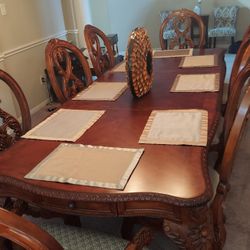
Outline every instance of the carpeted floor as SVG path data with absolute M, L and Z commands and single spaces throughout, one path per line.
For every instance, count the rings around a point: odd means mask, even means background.
M 240 144 L 236 157 L 230 182 L 231 186 L 231 189 L 226 199 L 225 206 L 226 222 L 227 238 L 224 250 L 250 250 L 250 122 L 248 122 L 245 133 Z
M 234 167 L 231 178 L 231 189 L 227 197 L 225 204 L 226 223 L 227 237 L 224 249 L 227 250 L 250 250 L 250 122 L 246 128 L 246 132 L 243 137 L 235 160 Z M 122 219 L 100 218 L 84 218 L 82 220 L 84 226 L 92 228 L 96 228 L 102 231 L 118 234 Z M 165 239 L 163 235 L 158 235 L 149 249 L 156 250 L 171 250 L 176 249 L 171 243 Z M 227 54 L 225 58 L 227 68 L 227 72 L 225 82 L 228 82 L 230 77 L 231 69 L 235 55 Z M 47 106 L 32 117 L 33 125 L 39 122 L 49 115 L 47 111 Z

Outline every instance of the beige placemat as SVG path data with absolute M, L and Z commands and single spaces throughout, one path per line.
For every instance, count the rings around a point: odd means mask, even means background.
M 114 72 L 126 72 L 126 65 L 124 60 L 123 62 L 122 62 L 114 67 L 111 71 Z
M 75 141 L 88 129 L 103 115 L 105 111 L 101 110 L 78 110 L 64 109 L 60 109 L 45 120 L 32 129 L 22 136 L 23 138 L 34 139 L 56 140 L 63 141 Z
M 169 50 L 154 50 L 153 53 L 153 57 L 156 58 L 174 57 L 178 57 L 191 56 L 193 55 L 193 48 L 189 48 L 191 49 L 185 49 Z
M 162 144 L 183 145 L 181 144 L 189 145 L 206 146 L 207 142 L 208 112 L 206 110 L 190 109 L 185 110 L 166 110 L 152 111 L 142 134 L 139 141 L 140 143 L 157 144 Z
M 89 87 L 78 94 L 73 100 L 98 100 L 113 101 L 117 99 L 127 88 L 127 82 L 94 82 L 94 83 L 89 86 Z
M 76 184 L 118 189 L 123 189 L 125 186 L 130 176 L 137 164 L 144 150 L 145 149 L 118 148 L 73 144 L 68 144 L 64 143 L 59 146 L 42 161 L 30 172 L 24 177 L 26 178 L 40 180 L 51 181 Z
M 198 56 L 186 57 L 182 58 L 181 62 L 179 66 L 180 67 L 186 68 L 187 67 L 210 67 L 217 66 L 217 57 L 214 55 L 200 55 L 202 56 Z
M 177 75 L 170 91 L 173 92 L 212 92 L 219 91 L 220 77 L 219 73 L 211 73 L 209 74 L 179 74 Z

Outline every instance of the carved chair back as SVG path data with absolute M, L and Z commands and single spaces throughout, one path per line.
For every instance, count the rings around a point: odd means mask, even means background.
M 54 238 L 34 224 L 17 215 L 2 208 L 0 208 L 0 236 L 13 242 L 25 249 L 33 249 L 56 250 L 64 250 L 60 245 Z M 1 246 L 1 249 L 5 249 L 4 246 Z M 1 244 L 4 244 L 3 240 Z
M 236 6 L 221 6 L 214 9 L 214 26 L 215 28 L 230 27 L 234 28 L 236 24 L 237 17 L 237 13 L 239 8 Z
M 230 94 L 227 104 L 226 110 L 224 118 L 224 136 L 223 134 L 224 141 L 227 141 L 229 134 L 230 131 L 236 115 L 242 95 L 244 91 L 249 84 L 250 83 L 249 79 L 250 75 L 250 56 L 248 56 L 248 58 L 244 67 L 238 74 L 236 78 L 232 84 L 232 88 Z
M 173 50 L 176 46 L 177 47 L 181 49 L 189 47 L 191 48 L 195 47 L 194 41 L 192 40 L 191 33 L 191 26 L 193 21 L 194 21 L 198 24 L 199 32 L 199 43 L 197 47 L 202 49 L 205 45 L 205 27 L 201 17 L 192 11 L 187 9 L 181 9 L 179 10 L 173 11 L 163 22 L 160 27 L 160 36 L 159 34 L 160 44 L 162 49 L 165 49 L 165 43 L 163 37 L 163 33 L 165 29 L 169 24 L 171 21 L 175 34 L 174 38 L 170 38 L 169 48 Z
M 242 42 L 238 51 L 236 55 L 232 70 L 230 78 L 228 94 L 229 96 L 232 86 L 236 79 L 239 72 L 245 65 L 247 61 L 250 56 L 250 25 L 244 35 Z
M 237 107 L 237 111 L 234 117 L 233 123 L 229 132 L 225 146 L 223 157 L 222 161 L 218 169 L 218 170 L 220 177 L 221 182 L 226 185 L 230 176 L 232 169 L 233 162 L 236 152 L 238 144 L 241 138 L 245 128 L 245 126 L 249 118 L 250 106 L 250 86 L 248 85 L 242 99 L 239 106 L 238 104 Z M 248 65 L 239 75 L 238 80 L 243 80 L 250 76 L 250 65 Z
M 95 74 L 96 72 L 97 77 L 101 76 L 102 74 L 115 65 L 115 61 L 114 54 L 111 44 L 106 35 L 99 29 L 98 28 L 91 25 L 86 25 L 84 29 L 84 35 L 89 55 L 94 68 Z
M 216 168 L 219 174 L 219 181 L 216 190 L 215 196 L 211 204 L 211 210 L 213 214 L 214 231 L 216 235 L 216 238 L 218 249 L 222 249 L 224 245 L 226 237 L 225 222 L 223 208 L 223 203 L 228 192 L 230 188 L 229 181 L 231 174 L 234 160 L 239 142 L 243 134 L 246 124 L 248 120 L 250 109 L 250 88 L 249 86 L 244 94 L 236 113 L 235 117 L 225 144 L 222 160 L 218 162 Z M 241 70 L 241 78 L 239 75 L 238 79 L 242 78 L 245 73 L 246 74 L 250 75 L 249 74 L 249 70 L 248 68 L 248 73 L 244 72 L 243 74 Z
M 0 120 L 1 118 L 0 127 L 0 151 L 1 151 L 13 144 L 20 136 L 30 130 L 31 126 L 31 118 L 29 109 L 28 104 L 23 92 L 17 82 L 6 72 L 2 70 L 0 70 L 0 80 L 1 80 L 6 84 L 7 84 L 13 93 L 19 105 L 21 114 L 21 116 L 22 120 L 21 125 L 18 120 L 0 108 Z
M 83 228 L 74 228 L 73 226 L 69 226 L 57 224 L 52 224 L 50 229 L 50 222 L 44 219 L 36 219 L 36 225 L 26 219 L 2 208 L 0 208 L 0 237 L 7 239 L 26 249 L 60 250 L 64 249 L 58 242 L 64 243 L 67 242 L 65 249 L 72 249 L 73 245 L 77 249 L 85 249 L 89 245 L 95 245 L 95 250 L 98 243 L 100 247 L 107 248 L 112 247 L 121 249 L 120 246 L 127 250 L 139 250 L 150 243 L 152 239 L 152 233 L 150 229 L 146 227 L 142 228 L 133 238 L 129 243 L 123 239 L 96 231 L 89 231 Z M 0 249 L 6 249 L 0 243 Z M 42 225 L 43 231 L 38 225 Z M 48 230 L 48 233 L 44 230 Z M 86 236 L 83 236 L 85 232 Z
M 83 89 L 87 86 L 92 83 L 92 77 L 89 65 L 81 50 L 72 44 L 66 41 L 58 39 L 53 39 L 48 42 L 45 52 L 46 62 L 46 66 L 51 85 L 59 101 L 63 103 L 70 98 L 74 96 Z

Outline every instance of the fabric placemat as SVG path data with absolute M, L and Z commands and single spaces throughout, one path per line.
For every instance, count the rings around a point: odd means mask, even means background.
M 111 71 L 114 72 L 126 72 L 126 65 L 124 60 L 123 62 L 122 62 L 114 67 Z
M 103 115 L 105 111 L 101 110 L 78 110 L 64 109 L 60 109 L 45 120 L 32 129 L 22 136 L 23 138 L 32 139 L 56 140 L 61 141 L 75 141 L 88 129 Z
M 73 100 L 96 100 L 113 101 L 117 99 L 127 88 L 127 82 L 94 82 L 94 83 L 89 86 L 89 87 L 78 94 Z
M 179 67 L 185 68 L 192 67 L 210 67 L 217 66 L 217 57 L 214 55 L 201 55 L 201 56 L 183 57 L 181 61 Z
M 219 73 L 211 73 L 209 74 L 179 74 L 177 75 L 170 91 L 173 92 L 212 92 L 219 91 L 220 76 Z
M 190 145 L 205 146 L 207 142 L 208 112 L 206 110 L 192 109 L 185 110 L 156 110 L 152 112 L 149 118 L 142 134 L 138 143 L 157 144 L 186 145 Z
M 137 164 L 144 150 L 145 149 L 121 148 L 106 147 L 100 146 L 95 146 L 76 144 L 70 144 L 62 143 L 33 169 L 33 170 L 26 175 L 25 178 L 32 179 L 58 182 L 75 184 L 101 187 L 117 189 L 124 189 L 125 186 L 130 176 Z
M 168 50 L 154 50 L 153 53 L 153 57 L 156 58 L 160 58 L 173 57 L 177 57 L 192 56 L 193 54 L 193 48 L 189 48 L 191 49 L 184 49 Z

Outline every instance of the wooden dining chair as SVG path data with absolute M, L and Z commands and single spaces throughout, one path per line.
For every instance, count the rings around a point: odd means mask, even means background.
M 225 95 L 224 100 L 225 104 L 229 95 L 235 82 L 237 81 L 234 80 L 236 79 L 238 74 L 243 67 L 245 66 L 247 61 L 250 56 L 250 26 L 249 26 L 243 37 L 243 39 L 239 49 L 237 52 L 230 77 L 229 83 L 227 86 L 226 84 L 224 85 L 228 87 L 226 88 L 224 88 Z
M 250 76 L 250 54 L 247 61 L 243 69 L 238 73 L 237 77 L 232 84 L 231 88 L 231 92 L 228 101 L 226 111 L 224 117 L 224 140 L 226 141 L 234 119 L 240 100 L 242 96 L 242 93 L 249 83 L 248 79 Z
M 232 171 L 233 163 L 237 148 L 246 124 L 247 123 L 250 110 L 250 88 L 249 84 L 246 90 L 242 95 L 241 90 L 242 90 L 241 86 L 244 85 L 247 80 L 250 76 L 250 62 L 241 70 L 236 79 L 236 83 L 232 90 L 234 94 L 230 100 L 229 106 L 228 112 L 225 117 L 225 126 L 224 135 L 225 141 L 223 150 L 223 154 L 220 161 L 216 161 L 217 167 L 210 166 L 210 171 L 211 181 L 213 184 L 215 197 L 211 203 L 211 206 L 213 214 L 213 219 L 215 232 L 217 237 L 218 243 L 222 248 L 225 240 L 226 234 L 224 223 L 223 203 L 228 192 L 230 188 L 229 179 Z M 241 99 L 240 96 L 244 96 Z
M 250 26 L 249 26 L 244 36 L 240 47 L 238 51 L 233 65 L 231 74 L 229 84 L 224 83 L 223 88 L 223 98 L 221 111 L 222 115 L 220 122 L 213 141 L 211 151 L 222 151 L 221 147 L 223 147 L 224 135 L 223 131 L 225 131 L 225 128 L 228 118 L 233 116 L 230 116 L 231 109 L 237 107 L 238 97 L 239 96 L 235 97 L 236 93 L 234 93 L 233 88 L 237 89 L 237 96 L 240 91 L 244 87 L 243 85 L 237 86 L 241 81 L 235 81 L 240 71 L 249 63 L 250 53 Z M 228 134 L 228 128 L 227 131 Z
M 0 244 L 1 249 L 13 249 L 5 247 L 10 245 L 10 241 L 26 249 L 37 250 L 37 249 L 46 250 L 60 250 L 64 249 L 73 250 L 80 249 L 78 250 L 91 249 L 116 249 L 139 250 L 150 243 L 152 239 L 152 233 L 150 229 L 145 227 L 140 230 L 134 237 L 132 241 L 129 242 L 116 236 L 88 229 L 64 225 L 64 224 L 43 219 L 35 219 L 35 223 L 30 221 L 27 219 L 7 210 L 0 208 L 0 237 L 10 240 L 8 241 L 0 241 L 1 245 Z
M 45 53 L 46 61 L 46 66 L 51 85 L 59 102 L 63 103 L 70 98 L 74 96 L 83 89 L 87 86 L 92 83 L 92 76 L 91 71 L 86 58 L 84 56 L 81 50 L 74 45 L 67 41 L 62 40 L 58 39 L 51 39 L 48 43 L 46 47 Z
M 101 30 L 94 26 L 87 24 L 89 25 L 85 25 L 84 31 L 84 35 L 87 48 L 96 76 L 99 77 L 105 72 L 109 69 L 113 67 L 115 64 L 115 59 L 113 50 L 110 42 L 105 34 Z
M 239 7 L 237 6 L 229 5 L 231 6 L 219 6 L 215 8 L 213 12 L 214 16 L 214 27 L 209 30 L 208 33 L 210 48 L 211 46 L 212 40 L 213 38 L 213 46 L 215 49 L 216 45 L 216 39 L 219 38 L 231 38 L 231 44 L 235 43 L 234 42 L 234 38 L 236 35 L 236 24 Z
M 2 70 L 0 70 L 0 78 L 3 82 L 3 83 L 7 84 L 10 89 L 14 95 L 18 103 L 20 108 L 21 118 L 21 125 L 17 119 L 0 108 L 0 151 L 4 150 L 5 149 L 11 145 L 17 140 L 21 137 L 20 136 L 27 132 L 31 127 L 31 118 L 29 109 L 27 101 L 24 94 L 22 90 L 14 78 L 13 78 L 6 72 Z
M 211 193 L 211 199 L 208 201 L 207 206 L 210 210 L 213 218 L 214 231 L 217 249 L 222 249 L 226 239 L 225 220 L 223 208 L 223 204 L 225 200 L 226 196 L 230 189 L 230 185 L 229 182 L 232 170 L 233 164 L 234 159 L 237 151 L 237 147 L 242 137 L 243 132 L 250 113 L 250 84 L 242 96 L 241 101 L 239 101 L 238 105 L 234 105 L 232 110 L 232 122 L 227 123 L 229 131 L 226 130 L 225 141 L 221 159 L 221 161 L 213 160 L 215 161 L 208 161 L 208 170 L 210 179 L 212 195 Z M 235 86 L 242 86 L 247 80 L 250 76 L 250 63 L 241 70 L 236 79 L 237 83 Z M 171 222 L 167 220 L 163 220 L 163 227 L 171 228 L 177 224 Z M 237 99 L 238 93 L 237 93 L 234 99 Z M 239 92 L 234 88 L 232 91 Z M 172 236 L 170 233 L 170 237 Z M 209 159 L 209 153 L 208 156 Z
M 160 33 L 159 35 L 160 45 L 162 49 L 166 49 L 165 47 L 165 43 L 163 34 L 165 30 L 169 25 L 170 22 L 172 25 L 173 30 L 175 34 L 174 37 L 169 40 L 169 47 L 170 49 L 179 48 L 181 49 L 190 47 L 191 48 L 197 47 L 200 48 L 204 48 L 205 44 L 205 27 L 201 17 L 192 11 L 187 9 L 182 9 L 171 12 L 167 17 L 162 23 L 160 27 Z M 191 31 L 192 22 L 196 22 L 199 29 L 199 41 L 198 46 L 195 46 L 195 44 L 192 38 Z

